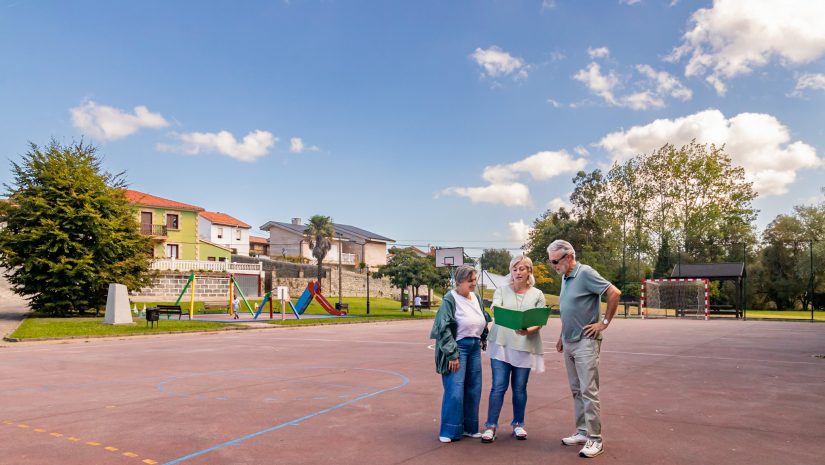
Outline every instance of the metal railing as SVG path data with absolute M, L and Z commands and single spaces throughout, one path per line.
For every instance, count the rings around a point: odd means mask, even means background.
M 154 270 L 169 271 L 211 271 L 237 273 L 260 273 L 262 270 L 262 263 L 240 263 L 216 261 L 187 260 L 165 259 L 156 259 L 150 261 L 150 269 Z
M 351 253 L 342 253 L 340 263 L 343 265 L 356 265 L 356 255 Z M 339 258 L 337 253 L 329 253 L 324 259 L 323 264 L 338 264 L 338 258 Z M 318 262 L 313 258 L 309 260 L 311 264 L 315 264 Z
M 139 231 L 141 235 L 152 236 L 158 236 L 167 237 L 167 226 L 163 225 L 145 224 L 140 224 Z

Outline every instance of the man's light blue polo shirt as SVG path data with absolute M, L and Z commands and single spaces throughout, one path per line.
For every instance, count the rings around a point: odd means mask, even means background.
M 578 263 L 569 276 L 563 277 L 560 295 L 560 314 L 563 327 L 562 336 L 565 342 L 577 342 L 582 338 L 584 326 L 597 322 L 600 317 L 600 297 L 611 284 L 590 266 Z

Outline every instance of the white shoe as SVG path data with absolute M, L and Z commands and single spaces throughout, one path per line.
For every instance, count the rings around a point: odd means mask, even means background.
M 583 448 L 580 450 L 579 455 L 581 457 L 592 458 L 603 453 L 603 445 L 601 441 L 588 440 Z
M 513 435 L 516 439 L 521 440 L 526 440 L 527 438 L 527 433 L 525 429 L 521 426 L 515 426 L 513 430 Z
M 452 439 L 448 437 L 440 436 L 439 439 L 440 442 L 443 443 L 451 443 L 452 441 Z
M 570 436 L 561 439 L 561 443 L 566 446 L 578 445 L 588 443 L 588 437 L 581 434 L 577 431 L 577 432 Z
M 480 438 L 482 437 L 482 433 L 478 432 L 474 433 L 464 432 L 461 434 L 466 437 L 475 438 Z
M 495 441 L 496 437 L 496 433 L 495 429 L 491 428 L 487 428 L 484 432 L 481 437 L 481 442 L 484 443 L 491 443 Z

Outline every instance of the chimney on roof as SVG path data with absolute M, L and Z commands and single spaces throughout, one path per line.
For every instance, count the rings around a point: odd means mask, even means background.
M 302 221 L 300 217 L 296 217 L 291 219 L 291 224 L 294 225 L 302 225 Z

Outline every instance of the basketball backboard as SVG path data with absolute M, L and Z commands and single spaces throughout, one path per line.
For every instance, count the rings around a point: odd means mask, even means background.
M 456 248 L 439 248 L 435 250 L 436 264 L 437 267 L 457 267 L 464 264 L 464 247 L 458 247 Z

